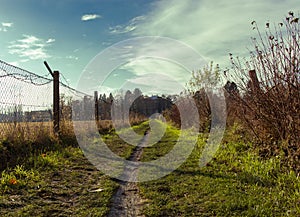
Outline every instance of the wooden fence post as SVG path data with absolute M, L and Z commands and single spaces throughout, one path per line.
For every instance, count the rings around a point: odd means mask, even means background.
M 53 72 L 46 61 L 44 61 L 44 63 L 49 72 L 53 78 L 53 129 L 55 134 L 57 135 L 59 134 L 60 126 L 59 128 L 60 116 L 60 105 L 59 80 L 59 71 L 55 71 Z
M 60 127 L 60 107 L 59 102 L 60 104 L 59 81 L 59 71 L 54 71 L 53 74 L 53 117 L 54 131 L 57 135 L 59 133 Z
M 98 129 L 99 127 L 99 104 L 98 93 L 96 90 L 94 93 L 95 110 L 95 119 L 97 127 Z
M 250 70 L 249 73 L 250 81 L 251 79 L 250 84 L 251 86 L 250 87 L 252 91 L 258 91 L 260 89 L 259 82 L 257 75 L 255 70 Z

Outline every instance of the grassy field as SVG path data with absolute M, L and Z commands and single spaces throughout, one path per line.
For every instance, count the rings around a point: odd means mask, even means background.
M 167 176 L 158 180 L 138 184 L 142 198 L 146 203 L 143 209 L 145 216 L 300 216 L 300 182 L 299 177 L 289 169 L 282 166 L 280 156 L 268 159 L 261 159 L 252 145 L 241 142 L 227 142 L 222 145 L 212 161 L 202 168 L 198 166 L 200 154 L 205 144 L 204 136 L 199 139 L 193 152 L 183 165 Z M 0 185 L 0 216 L 106 216 L 109 210 L 111 198 L 118 187 L 117 182 L 102 173 L 89 163 L 80 149 L 74 145 L 65 145 L 60 142 L 52 143 L 52 148 L 37 149 L 26 154 L 26 160 L 20 161 L 24 163 L 2 170 Z M 167 126 L 165 135 L 158 143 L 144 149 L 141 161 L 147 161 L 153 160 L 165 155 L 172 149 L 178 138 L 179 130 L 171 126 Z M 134 147 L 127 144 L 112 131 L 103 137 L 111 150 L 124 158 L 128 158 L 132 152 Z M 142 134 L 150 127 L 147 121 L 142 124 L 133 128 L 135 132 Z M 0 144 L 1 148 L 9 147 L 6 140 L 2 140 Z M 234 136 L 228 131 L 226 141 L 230 141 Z M 72 139 L 65 139 L 69 144 Z
M 26 154 L 29 157 L 20 165 L 8 168 L 1 173 L 0 190 L 0 216 L 105 216 L 109 210 L 110 200 L 113 194 L 118 187 L 117 183 L 97 170 L 85 157 L 80 148 L 73 146 L 65 146 L 60 143 L 56 144 L 52 144 L 52 149 L 46 149 Z M 112 133 L 103 137 L 112 151 L 124 158 L 128 158 L 133 148 L 123 143 L 117 135 Z
M 241 142 L 223 144 L 212 161 L 202 168 L 198 167 L 200 154 L 205 143 L 203 138 L 199 138 L 198 143 L 192 154 L 182 166 L 169 175 L 159 180 L 139 184 L 142 195 L 142 197 L 148 200 L 148 206 L 145 207 L 144 212 L 146 216 L 258 216 L 300 216 L 300 181 L 296 174 L 286 168 L 281 167 L 280 158 L 273 158 L 266 160 L 260 159 L 256 153 L 256 151 L 251 148 L 251 144 L 245 144 Z M 142 161 L 148 161 L 169 152 L 173 145 L 179 132 L 178 130 L 169 126 L 165 135 L 160 142 L 153 146 L 145 149 L 143 153 Z
M 38 156 L 33 156 L 28 163 L 32 165 L 19 166 L 2 172 L 1 185 L 0 189 L 1 191 L 0 209 L 1 216 L 86 216 L 90 213 L 94 213 L 97 216 L 102 216 L 107 212 L 110 197 L 117 186 L 115 183 L 95 169 L 83 156 L 79 148 L 70 148 L 58 151 L 45 153 Z M 101 192 L 94 191 L 98 189 L 104 190 Z

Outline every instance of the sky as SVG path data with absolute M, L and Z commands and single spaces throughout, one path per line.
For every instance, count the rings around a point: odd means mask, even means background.
M 228 53 L 241 57 L 249 57 L 250 39 L 256 33 L 252 29 L 251 23 L 254 19 L 263 31 L 266 21 L 275 24 L 282 21 L 289 11 L 294 11 L 297 15 L 300 10 L 299 0 L 179 0 L 61 0 L 57 1 L 43 0 L 0 0 L 0 60 L 4 61 L 43 76 L 50 76 L 42 61 L 47 61 L 53 70 L 59 70 L 71 86 L 84 91 L 91 91 L 96 89 L 107 92 L 122 88 L 132 88 L 137 87 L 150 94 L 181 91 L 184 85 L 189 79 L 191 70 L 201 69 L 207 63 L 211 61 L 219 64 L 222 70 L 230 67 Z M 105 71 L 110 61 L 109 57 L 118 59 L 119 64 L 109 72 Z M 201 61 L 196 61 L 191 65 L 185 65 L 196 59 L 193 52 L 197 52 Z M 108 50 L 112 55 L 102 55 Z M 187 52 L 182 52 L 183 47 L 187 47 Z M 103 75 L 97 77 L 94 73 Z

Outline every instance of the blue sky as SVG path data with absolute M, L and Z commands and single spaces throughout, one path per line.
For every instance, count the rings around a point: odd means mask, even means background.
M 300 7 L 299 1 L 295 0 L 202 0 L 161 0 L 157 1 L 135 0 L 61 0 L 57 1 L 41 0 L 2 0 L 0 4 L 0 59 L 43 76 L 47 73 L 42 61 L 47 60 L 51 67 L 60 71 L 67 78 L 70 85 L 76 87 L 84 69 L 95 56 L 106 48 L 118 42 L 135 37 L 152 36 L 159 36 L 168 37 L 184 43 L 196 50 L 206 61 L 213 61 L 220 64 L 222 68 L 227 68 L 229 63 L 228 52 L 243 57 L 248 57 L 247 49 L 250 45 L 250 37 L 255 34 L 250 23 L 255 19 L 262 30 L 267 21 L 274 23 L 280 22 L 290 9 L 298 14 Z M 182 68 L 168 62 L 147 61 L 133 61 L 115 70 L 105 84 L 107 90 L 111 90 L 129 82 L 131 87 L 135 85 L 150 92 L 155 88 L 155 83 L 161 81 L 156 86 L 174 85 L 167 80 L 161 78 L 156 80 L 149 76 L 152 73 L 166 73 L 170 76 L 177 77 L 184 73 Z M 162 45 L 161 52 L 173 52 L 167 47 Z

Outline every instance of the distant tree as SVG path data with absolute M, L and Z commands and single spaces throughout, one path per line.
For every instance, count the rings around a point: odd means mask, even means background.
M 134 97 L 136 98 L 142 95 L 142 91 L 138 88 L 135 88 L 133 92 Z
M 218 97 L 215 91 L 222 86 L 221 83 L 220 69 L 218 65 L 214 66 L 213 62 L 212 62 L 200 70 L 192 72 L 192 77 L 187 85 L 188 87 L 189 93 L 193 95 L 195 101 L 198 109 L 200 126 L 200 130 L 204 132 L 209 130 L 211 122 L 212 114 L 211 105 L 215 102 L 210 102 L 208 98 L 213 98 Z M 218 105 L 214 103 L 214 108 L 218 110 Z M 215 115 L 217 119 L 219 119 L 217 116 L 222 113 L 217 113 L 213 115 Z
M 194 93 L 199 90 L 203 88 L 207 90 L 214 89 L 221 86 L 221 80 L 220 69 L 218 64 L 214 66 L 213 62 L 209 62 L 211 63 L 203 68 L 197 71 L 192 72 L 192 77 L 190 80 L 187 85 L 190 93 Z

